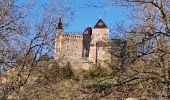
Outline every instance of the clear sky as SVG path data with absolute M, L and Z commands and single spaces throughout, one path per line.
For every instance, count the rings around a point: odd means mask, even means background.
M 89 0 L 72 0 L 74 4 L 75 14 L 76 16 L 73 22 L 70 26 L 69 29 L 64 30 L 67 31 L 80 32 L 84 31 L 84 27 L 85 29 L 86 25 L 88 25 L 92 27 L 94 27 L 94 26 L 100 17 L 102 18 L 108 27 L 112 28 L 115 24 L 120 22 L 122 21 L 126 21 L 127 19 L 127 14 L 130 13 L 126 11 L 126 9 L 118 7 L 108 7 L 110 6 L 103 8 L 94 8 L 88 7 L 84 4 L 87 4 Z M 93 2 L 97 2 L 97 3 L 102 0 L 94 0 L 93 1 Z M 109 1 L 107 0 L 103 0 L 104 1 Z
M 85 28 L 87 25 L 93 27 L 95 27 L 94 26 L 100 17 L 101 17 L 106 24 L 109 28 L 113 29 L 114 25 L 117 23 L 122 22 L 126 22 L 127 20 L 127 15 L 129 12 L 130 11 L 124 8 L 112 6 L 108 6 L 103 8 L 95 8 L 89 7 L 85 4 L 88 4 L 90 2 L 97 3 L 101 2 L 101 0 L 69 0 L 67 1 L 71 2 L 72 6 L 75 11 L 75 17 L 71 23 L 68 25 L 71 25 L 63 30 L 66 32 L 83 32 Z M 49 1 L 53 1 L 51 0 L 35 0 L 37 4 L 36 5 L 37 9 L 39 5 L 49 3 Z M 20 2 L 25 2 L 28 0 L 20 0 Z M 103 2 L 108 1 L 110 0 L 102 0 L 102 3 Z M 38 13 L 37 10 L 35 12 Z

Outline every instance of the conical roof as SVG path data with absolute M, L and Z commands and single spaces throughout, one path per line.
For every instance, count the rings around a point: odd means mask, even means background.
M 96 28 L 109 28 L 107 26 L 102 19 L 99 19 L 95 26 L 93 27 Z
M 57 29 L 63 29 L 62 24 L 62 18 L 60 17 L 59 16 L 58 25 Z
M 90 27 L 88 27 L 84 30 L 83 35 L 87 34 L 85 35 L 89 34 L 87 35 L 92 35 L 92 28 Z

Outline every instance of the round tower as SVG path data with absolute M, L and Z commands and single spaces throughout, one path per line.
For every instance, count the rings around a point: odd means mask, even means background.
M 62 22 L 62 18 L 60 17 L 59 17 L 57 31 L 55 41 L 55 58 L 56 60 L 61 58 L 62 50 L 61 52 L 62 48 L 62 44 L 63 32 Z

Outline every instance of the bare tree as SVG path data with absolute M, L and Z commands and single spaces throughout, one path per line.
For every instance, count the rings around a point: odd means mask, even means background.
M 15 63 L 4 62 L 9 69 L 8 70 L 5 75 L 6 75 L 5 81 L 1 87 L 2 89 L 3 99 L 8 98 L 11 96 L 10 95 L 18 97 L 19 99 L 24 98 L 30 99 L 28 97 L 24 97 L 23 90 L 23 88 L 29 93 L 24 95 L 26 96 L 26 95 L 33 98 L 37 96 L 38 95 L 39 98 L 44 95 L 49 93 L 50 92 L 48 91 L 53 91 L 53 88 L 48 84 L 46 84 L 53 81 L 49 81 L 50 77 L 46 75 L 46 71 L 53 67 L 51 66 L 55 65 L 55 61 L 49 61 L 47 60 L 43 62 L 40 58 L 44 55 L 52 56 L 53 55 L 55 39 L 55 33 L 57 28 L 58 18 L 61 17 L 66 20 L 64 22 L 64 27 L 68 25 L 68 22 L 72 19 L 74 14 L 72 9 L 66 2 L 62 1 L 52 1 L 47 8 L 47 6 L 42 6 L 42 17 L 39 18 L 39 22 L 35 25 L 34 31 L 30 30 L 27 28 L 23 27 L 23 32 L 21 26 L 16 27 L 15 25 L 14 30 L 15 33 L 12 33 L 12 31 L 8 32 L 12 35 L 10 39 L 7 35 L 9 34 L 5 33 L 9 31 L 5 30 L 8 26 L 3 26 L 3 23 L 2 26 L 2 31 L 4 32 L 4 45 L 11 46 L 6 44 L 5 43 L 8 38 L 10 41 L 13 37 L 18 44 L 13 44 L 14 41 L 12 41 L 13 48 L 16 48 L 16 50 L 11 49 L 12 54 L 15 58 L 7 59 L 12 61 Z M 6 21 L 10 22 L 9 25 L 13 24 L 20 25 L 26 25 L 28 24 L 23 24 L 19 19 L 25 16 L 24 13 L 20 13 L 20 17 L 19 14 L 15 14 L 19 16 L 19 17 L 15 16 L 14 18 L 16 18 L 16 23 L 14 19 L 14 23 L 12 19 L 13 18 L 6 19 Z M 15 4 L 17 3 L 13 1 L 9 2 L 13 4 L 11 5 L 16 5 L 16 12 L 19 11 L 20 6 Z M 24 36 L 30 37 L 30 39 L 26 39 L 25 37 L 18 37 L 20 34 Z M 6 16 L 1 20 L 5 21 Z M 22 19 L 24 23 L 27 20 L 23 19 Z M 37 94 L 33 95 L 34 93 L 35 91 Z M 18 46 L 22 46 L 19 49 Z M 8 55 L 4 55 L 5 58 Z M 44 62 L 44 65 L 40 64 Z M 50 93 L 53 94 L 57 92 L 51 93 L 53 92 Z M 43 77 L 43 80 L 40 78 Z M 30 82 L 34 82 L 33 84 Z M 39 88 L 39 90 L 35 89 Z M 5 50 L 4 47 L 3 50 Z M 22 6 L 21 7 L 23 10 Z M 12 10 L 14 9 L 13 7 Z
M 169 63 L 170 53 L 169 49 L 170 41 L 169 39 L 170 35 L 170 28 L 169 17 L 170 5 L 169 7 L 170 1 L 168 0 L 110 0 L 103 2 L 99 2 L 99 6 L 94 4 L 88 4 L 88 6 L 95 7 L 101 7 L 100 5 L 104 6 L 120 6 L 132 10 L 129 16 L 129 20 L 133 20 L 132 26 L 128 29 L 123 31 L 126 35 L 128 32 L 127 47 L 127 56 L 124 56 L 125 59 L 119 60 L 117 64 L 109 64 L 112 66 L 114 74 L 116 78 L 117 83 L 113 85 L 113 90 L 112 94 L 115 95 L 120 99 L 130 97 L 144 98 L 146 99 L 153 98 L 166 99 L 170 98 L 170 89 Z M 133 54 L 135 56 L 128 56 Z M 118 28 L 126 29 L 122 27 Z
M 29 24 L 26 18 L 28 17 L 29 11 L 29 6 L 31 5 L 30 3 L 26 4 L 24 4 L 16 5 L 16 1 L 14 0 L 4 0 L 0 1 L 0 46 L 0 58 L 1 72 L 3 68 L 7 68 L 5 66 L 11 63 L 13 63 L 15 62 L 13 58 L 14 58 L 15 53 L 21 49 L 22 49 L 22 42 L 23 42 L 21 38 L 24 38 L 28 33 L 28 26 Z M 19 6 L 21 7 L 18 7 Z

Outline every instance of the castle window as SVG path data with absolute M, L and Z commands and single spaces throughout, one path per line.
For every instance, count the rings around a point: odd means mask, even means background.
M 101 33 L 98 33 L 98 37 L 101 37 Z
M 75 54 L 76 56 L 76 53 Z

